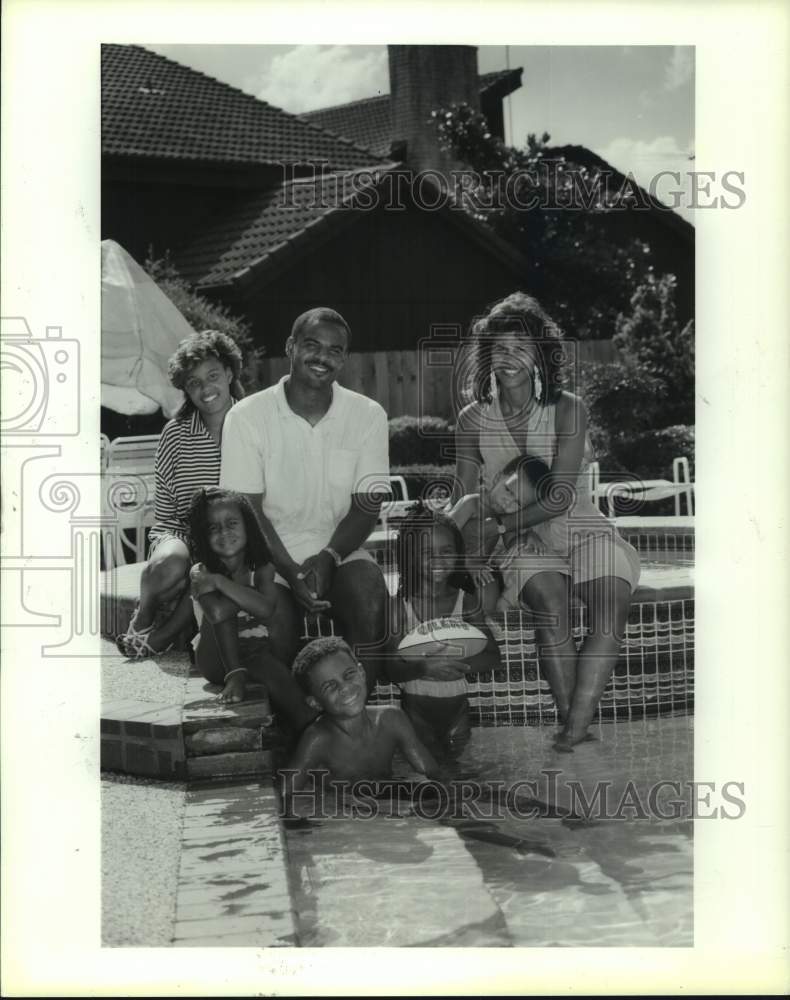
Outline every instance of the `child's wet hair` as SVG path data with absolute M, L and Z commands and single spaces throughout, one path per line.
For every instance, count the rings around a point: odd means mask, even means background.
M 448 577 L 449 585 L 470 593 L 474 592 L 474 585 L 470 575 L 463 564 L 466 553 L 464 541 L 459 526 L 446 514 L 431 508 L 419 501 L 407 508 L 407 515 L 399 522 L 395 548 L 398 577 L 398 594 L 408 599 L 414 591 L 414 586 L 420 577 L 419 568 L 428 551 L 428 546 L 425 541 L 428 533 L 436 527 L 444 527 L 450 532 L 455 546 L 457 558 L 457 566 Z
M 325 659 L 339 652 L 344 653 L 353 663 L 357 663 L 357 659 L 347 642 L 339 636 L 329 636 L 315 639 L 305 645 L 295 658 L 292 667 L 292 673 L 305 691 L 309 693 L 309 676 L 313 668 Z
M 209 571 L 222 573 L 226 572 L 219 558 L 210 547 L 208 518 L 209 510 L 212 504 L 222 502 L 236 505 L 239 509 L 244 523 L 246 536 L 245 563 L 252 571 L 271 562 L 271 555 L 257 519 L 250 503 L 245 496 L 234 491 L 218 487 L 204 487 L 195 491 L 191 500 L 188 518 L 191 543 L 195 561 L 204 563 Z
M 510 476 L 514 473 L 524 474 L 535 490 L 537 500 L 550 488 L 551 476 L 551 470 L 548 464 L 537 456 L 526 456 L 520 455 L 508 462 L 504 467 L 501 474 L 503 478 Z

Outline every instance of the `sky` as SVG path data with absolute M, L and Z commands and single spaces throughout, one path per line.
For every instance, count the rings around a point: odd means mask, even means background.
M 506 141 L 523 147 L 527 133 L 549 133 L 553 145 L 580 144 L 588 147 L 624 173 L 632 173 L 644 187 L 657 172 L 667 170 L 686 174 L 693 168 L 694 134 L 694 47 L 664 46 L 481 46 L 478 50 L 478 68 L 481 73 L 510 66 L 523 68 L 522 87 L 505 102 Z M 389 92 L 386 46 L 340 45 L 147 45 L 151 49 L 241 89 L 290 112 L 297 113 Z M 694 213 L 681 207 L 680 212 L 690 219 Z

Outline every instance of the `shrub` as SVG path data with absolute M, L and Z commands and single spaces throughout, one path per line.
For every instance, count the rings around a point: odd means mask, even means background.
M 233 315 L 224 304 L 211 302 L 203 296 L 194 291 L 187 281 L 180 276 L 167 255 L 157 260 L 147 259 L 144 264 L 145 270 L 179 310 L 196 332 L 209 329 L 221 331 L 231 337 L 241 349 L 244 360 L 242 383 L 248 393 L 262 388 L 262 363 L 264 351 L 262 347 L 257 347 L 253 341 L 249 325 L 246 321 Z
M 639 476 L 644 479 L 659 478 L 672 478 L 672 463 L 674 458 L 684 456 L 689 459 L 692 481 L 694 477 L 695 430 L 693 426 L 677 425 L 650 431 L 635 436 L 624 435 L 611 442 L 612 456 L 621 468 Z
M 428 416 L 424 417 L 402 416 L 389 420 L 390 465 L 406 466 L 419 465 L 452 465 L 454 461 L 454 438 L 452 425 L 444 418 Z
M 591 362 L 580 369 L 577 389 L 585 404 L 589 415 L 589 433 L 596 456 L 607 455 L 610 462 L 613 458 L 613 442 L 622 435 L 633 436 L 655 429 L 662 405 L 662 384 L 658 378 L 628 364 Z
M 649 274 L 635 290 L 630 302 L 632 312 L 618 317 L 614 343 L 627 363 L 659 381 L 662 387 L 661 426 L 694 423 L 695 360 L 694 325 L 692 320 L 681 329 L 677 319 L 675 303 L 676 279 L 672 274 L 666 274 L 659 277 Z

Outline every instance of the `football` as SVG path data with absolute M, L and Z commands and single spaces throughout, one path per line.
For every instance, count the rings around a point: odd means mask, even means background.
M 477 627 L 459 618 L 439 618 L 422 623 L 403 637 L 397 650 L 404 659 L 420 659 L 431 656 L 441 656 L 449 659 L 464 660 L 475 655 L 485 649 L 488 641 L 484 633 Z

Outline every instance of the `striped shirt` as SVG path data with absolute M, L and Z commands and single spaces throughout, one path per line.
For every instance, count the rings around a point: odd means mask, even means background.
M 221 458 L 220 449 L 206 429 L 198 410 L 193 410 L 191 414 L 181 419 L 171 419 L 162 430 L 155 457 L 155 524 L 150 533 L 151 545 L 166 535 L 174 535 L 188 544 L 188 512 L 193 493 L 200 487 L 216 486 L 219 481 Z

